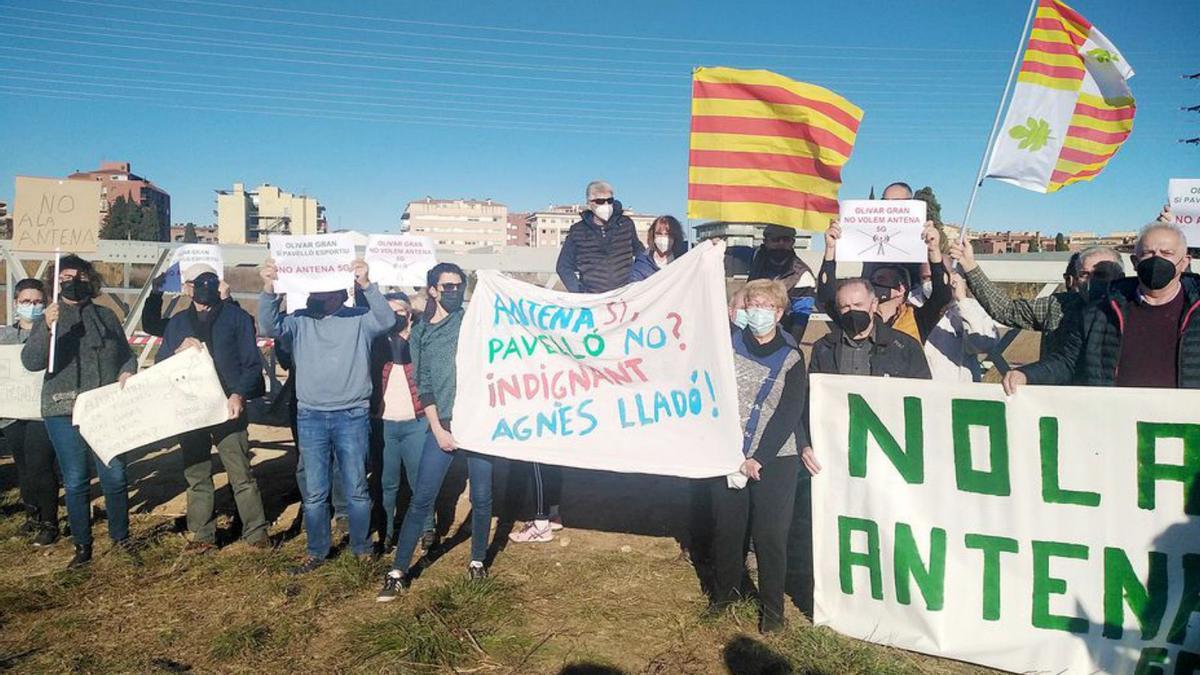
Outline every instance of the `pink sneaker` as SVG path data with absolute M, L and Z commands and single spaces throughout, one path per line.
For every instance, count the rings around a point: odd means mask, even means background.
M 509 539 L 515 543 L 543 543 L 552 541 L 554 537 L 549 521 L 528 521 L 520 531 L 509 534 Z
M 562 520 L 560 515 L 554 514 L 549 517 L 550 527 L 551 531 L 561 531 L 564 527 Z

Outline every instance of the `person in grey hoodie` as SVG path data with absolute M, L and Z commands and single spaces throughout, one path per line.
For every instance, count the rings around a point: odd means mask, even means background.
M 75 255 L 62 257 L 58 266 L 59 293 L 57 301 L 47 306 L 42 317 L 34 323 L 21 354 L 22 363 L 29 372 L 46 369 L 50 359 L 51 329 L 56 327 L 54 362 L 44 377 L 42 392 L 42 414 L 63 476 L 68 516 L 76 552 L 68 567 L 84 566 L 92 557 L 90 480 L 87 463 L 90 455 L 96 469 L 104 496 L 110 537 L 115 546 L 129 550 L 129 508 L 124 460 L 120 457 L 113 458 L 106 466 L 92 451 L 72 421 L 73 406 L 79 394 L 117 382 L 124 386 L 125 381 L 137 371 L 137 361 L 129 346 L 122 325 L 113 311 L 92 302 L 100 293 L 103 281 L 91 263 Z
M 264 282 L 258 310 L 260 330 L 270 337 L 290 340 L 296 372 L 298 444 L 305 467 L 304 524 L 307 535 L 306 559 L 292 573 L 301 574 L 314 570 L 327 559 L 331 546 L 329 503 L 331 465 L 335 455 L 348 501 L 351 552 L 365 558 L 373 553 L 369 535 L 371 506 L 366 477 L 366 463 L 369 446 L 369 405 L 373 389 L 370 372 L 370 350 L 372 342 L 395 324 L 395 315 L 376 285 L 369 281 L 367 264 L 359 259 L 352 265 L 356 283 L 362 290 L 369 307 L 345 307 L 348 296 L 346 289 L 310 294 L 306 307 L 289 315 L 280 311 L 281 297 L 273 291 L 278 271 L 269 258 L 260 272 Z

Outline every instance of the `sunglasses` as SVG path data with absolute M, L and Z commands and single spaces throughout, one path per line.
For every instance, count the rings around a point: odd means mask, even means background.
M 615 202 L 614 198 L 610 197 L 609 198 L 605 198 L 591 199 L 590 202 L 596 204 L 611 204 Z
M 449 291 L 451 292 L 459 290 L 463 287 L 461 283 L 445 283 L 443 284 L 439 284 L 438 287 L 441 291 Z

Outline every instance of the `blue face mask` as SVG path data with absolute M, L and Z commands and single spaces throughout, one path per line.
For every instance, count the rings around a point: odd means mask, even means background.
M 22 320 L 29 321 L 34 321 L 42 317 L 44 313 L 44 304 L 21 304 L 17 306 L 17 314 Z
M 764 308 L 752 308 L 747 311 L 748 319 L 748 326 L 755 335 L 761 336 L 770 333 L 776 324 L 775 310 Z
M 740 308 L 735 311 L 735 314 L 732 323 L 740 329 L 744 329 L 747 325 L 749 321 L 747 311 L 744 309 Z

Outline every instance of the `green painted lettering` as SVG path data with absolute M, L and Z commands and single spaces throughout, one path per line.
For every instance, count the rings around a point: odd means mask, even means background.
M 1104 551 L 1104 619 L 1103 636 L 1112 639 L 1121 639 L 1124 629 L 1124 607 L 1127 602 L 1137 619 L 1141 630 L 1141 640 L 1151 640 L 1158 632 L 1166 607 L 1168 589 L 1167 558 L 1165 553 L 1148 551 L 1149 571 L 1146 583 L 1142 584 L 1124 551 L 1118 548 L 1106 547 Z
M 1184 499 L 1184 510 L 1187 515 L 1200 515 L 1200 490 L 1195 489 L 1197 481 L 1200 477 L 1200 424 L 1137 422 L 1138 506 L 1143 509 L 1154 510 L 1156 502 L 1156 481 L 1171 480 L 1183 483 Z M 1158 464 L 1156 458 L 1157 441 L 1161 438 L 1181 438 L 1184 444 L 1183 465 L 1172 465 Z
M 998 621 L 1001 615 L 1001 592 L 1000 553 L 1016 553 L 1020 550 L 1017 540 L 1011 538 L 978 534 L 966 534 L 965 539 L 965 547 L 982 550 L 983 556 L 983 619 L 989 621 Z
M 1089 625 L 1088 619 L 1080 617 L 1055 615 L 1050 612 L 1050 596 L 1064 594 L 1068 588 L 1065 580 L 1050 575 L 1050 558 L 1063 558 L 1086 560 L 1089 554 L 1087 545 L 1035 540 L 1032 544 L 1033 572 L 1032 622 L 1035 627 L 1081 634 L 1087 633 Z
M 907 397 L 903 398 L 905 449 L 901 449 L 894 437 L 867 403 L 860 395 L 851 393 L 848 397 L 849 417 L 848 461 L 850 475 L 854 477 L 865 477 L 867 472 L 867 441 L 868 435 L 874 438 L 881 449 L 908 484 L 922 484 L 924 479 L 923 442 L 923 417 L 921 401 L 918 397 Z
M 840 583 L 842 592 L 847 595 L 854 595 L 853 566 L 862 566 L 868 568 L 872 597 L 877 600 L 883 600 L 880 555 L 880 545 L 878 525 L 874 521 L 844 516 L 838 516 Z M 865 533 L 867 538 L 867 552 L 854 552 L 850 535 L 856 531 Z
M 945 568 L 946 548 L 946 530 L 939 528 L 932 528 L 930 536 L 930 550 L 928 566 L 923 565 L 910 525 L 897 522 L 895 531 L 894 564 L 894 572 L 897 600 L 902 604 L 911 604 L 910 580 L 915 581 L 925 601 L 926 608 L 931 611 L 941 611 L 944 606 Z
M 1058 420 L 1053 417 L 1042 417 L 1039 421 L 1040 449 L 1042 480 L 1042 498 L 1047 503 L 1070 504 L 1093 507 L 1099 506 L 1102 496 L 1096 492 L 1071 490 L 1060 487 L 1060 462 Z
M 951 403 L 953 440 L 956 482 L 958 489 L 968 492 L 1008 497 L 1011 493 L 1008 444 L 1004 402 L 966 399 L 954 399 Z M 974 426 L 987 427 L 989 442 L 989 469 L 985 471 L 974 468 L 972 461 L 970 430 Z

